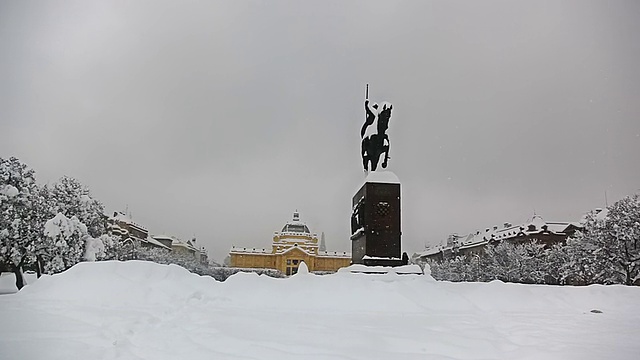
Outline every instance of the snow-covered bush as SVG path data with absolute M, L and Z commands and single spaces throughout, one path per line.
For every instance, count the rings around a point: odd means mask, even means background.
M 285 278 L 286 276 L 281 272 L 275 269 L 257 268 L 252 269 L 244 268 L 218 267 L 208 267 L 206 273 L 200 275 L 208 275 L 219 281 L 224 281 L 231 276 L 237 273 L 243 272 L 248 273 L 255 273 L 259 275 L 264 275 L 269 277 L 278 278 Z
M 95 261 L 104 259 L 106 255 L 105 246 L 101 238 L 96 239 L 88 236 L 85 241 L 85 249 L 84 254 L 82 258 L 87 261 Z
M 88 234 L 95 238 L 103 235 L 106 231 L 105 227 L 104 206 L 100 201 L 92 198 L 88 188 L 72 177 L 64 176 L 51 187 L 45 187 L 48 191 L 50 204 L 54 208 L 56 212 L 60 212 L 69 218 L 76 216 L 87 228 Z
M 152 247 L 141 247 L 136 250 L 136 258 L 140 260 L 147 260 L 162 264 L 175 264 L 183 267 L 192 272 L 200 274 L 207 268 L 207 266 L 197 261 L 192 254 L 178 252 Z
M 85 252 L 85 243 L 88 237 L 86 226 L 79 221 L 77 217 L 74 216 L 69 219 L 63 214 L 59 212 L 55 217 L 47 221 L 44 228 L 45 241 L 45 245 L 42 249 L 42 255 L 44 259 L 44 271 L 50 274 L 63 271 L 80 262 Z

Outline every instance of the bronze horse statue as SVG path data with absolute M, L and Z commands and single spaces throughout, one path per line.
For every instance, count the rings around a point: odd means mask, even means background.
M 385 154 L 381 166 L 385 169 L 387 166 L 389 155 L 389 139 L 386 133 L 391 115 L 392 105 L 385 102 L 382 105 L 382 109 L 379 110 L 378 104 L 373 104 L 370 108 L 369 100 L 365 100 L 366 121 L 361 130 L 361 152 L 364 170 L 369 172 L 369 166 L 372 172 L 376 170 L 382 154 Z M 374 123 L 377 118 L 376 128 L 377 132 L 366 137 L 365 134 L 368 127 Z

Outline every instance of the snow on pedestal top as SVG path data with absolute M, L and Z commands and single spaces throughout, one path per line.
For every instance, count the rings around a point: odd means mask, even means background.
M 364 183 L 383 183 L 400 184 L 400 180 L 393 172 L 389 171 L 370 171 L 364 181 Z

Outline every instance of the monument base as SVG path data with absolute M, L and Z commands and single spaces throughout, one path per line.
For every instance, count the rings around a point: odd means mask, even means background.
M 394 258 L 372 257 L 365 255 L 362 260 L 362 264 L 366 266 L 376 266 L 391 267 L 395 267 L 404 265 L 408 264 L 402 261 L 404 260 L 400 258 Z
M 354 274 L 377 275 L 387 274 L 408 275 L 424 275 L 424 272 L 420 266 L 414 264 L 410 265 L 402 266 L 394 266 L 390 267 L 384 266 L 368 266 L 356 264 L 345 268 L 341 268 L 338 272 L 346 272 Z
M 382 171 L 369 173 L 364 183 L 356 193 L 352 200 L 353 211 L 351 220 L 352 230 L 352 264 L 360 264 L 370 266 L 399 266 L 407 263 L 401 251 L 400 210 L 400 183 L 397 177 L 391 172 Z

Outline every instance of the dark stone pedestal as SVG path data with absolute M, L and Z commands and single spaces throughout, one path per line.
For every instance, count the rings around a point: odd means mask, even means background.
M 354 196 L 352 201 L 353 207 L 352 222 L 352 263 L 370 266 L 395 266 L 404 265 L 401 253 L 400 195 L 400 183 L 366 182 Z

